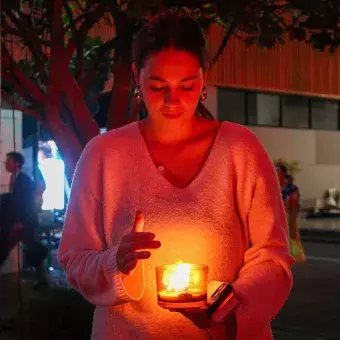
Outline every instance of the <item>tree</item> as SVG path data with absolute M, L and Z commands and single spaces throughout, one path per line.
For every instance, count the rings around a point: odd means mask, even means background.
M 334 51 L 340 44 L 339 22 L 340 12 L 339 1 L 305 0 L 239 0 L 235 1 L 217 0 L 162 1 L 158 0 L 71 0 L 3 0 L 1 33 L 2 51 L 2 97 L 26 114 L 30 115 L 41 122 L 54 138 L 66 162 L 70 179 L 83 146 L 99 132 L 95 114 L 97 110 L 96 100 L 110 74 L 113 74 L 114 81 L 107 118 L 107 129 L 117 128 L 136 118 L 138 107 L 128 114 L 133 84 L 131 77 L 131 65 L 130 53 L 133 35 L 149 17 L 167 7 L 175 7 L 196 17 L 207 31 L 213 24 L 223 25 L 225 33 L 218 50 L 211 61 L 211 66 L 216 61 L 232 36 L 243 40 L 246 45 L 257 44 L 265 49 L 284 43 L 286 34 L 292 39 L 308 41 L 315 49 Z M 115 33 L 111 39 L 103 41 L 98 28 L 95 35 L 92 29 L 98 27 L 111 27 Z M 14 55 L 18 50 L 21 58 Z M 204 111 L 204 106 L 197 108 Z

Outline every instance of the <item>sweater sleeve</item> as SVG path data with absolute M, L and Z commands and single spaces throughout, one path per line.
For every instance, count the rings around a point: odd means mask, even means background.
M 244 149 L 248 151 L 248 159 L 243 170 L 242 184 L 243 190 L 239 191 L 238 195 L 242 195 L 238 199 L 244 213 L 244 220 L 249 240 L 249 247 L 244 254 L 244 263 L 233 285 L 237 297 L 241 303 L 236 311 L 237 329 L 237 340 L 257 339 L 284 305 L 292 288 L 292 274 L 290 269 L 294 262 L 289 253 L 288 230 L 284 208 L 279 188 L 277 176 L 273 165 L 262 146 L 253 135 L 249 147 Z
M 108 248 L 104 239 L 103 210 L 100 196 L 102 177 L 102 168 L 99 149 L 92 140 L 84 150 L 78 163 L 72 185 L 71 193 L 66 215 L 60 246 L 58 252 L 58 261 L 66 272 L 69 283 L 85 297 L 90 303 L 101 306 L 110 306 L 125 303 L 140 297 L 130 296 L 126 290 L 123 281 L 116 264 L 116 255 L 118 246 Z

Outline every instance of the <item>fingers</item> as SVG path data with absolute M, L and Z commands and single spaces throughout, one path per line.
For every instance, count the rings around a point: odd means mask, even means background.
M 142 232 L 144 227 L 144 216 L 142 212 L 140 211 L 139 210 L 136 214 L 135 219 L 132 230 L 132 232 Z
M 121 254 L 125 254 L 133 252 L 137 250 L 153 249 L 157 249 L 160 248 L 161 244 L 159 241 L 149 241 L 145 242 L 132 242 L 122 243 L 120 247 L 119 252 Z
M 117 262 L 119 271 L 125 274 L 133 272 L 137 265 L 138 261 L 143 260 L 150 258 L 151 254 L 149 250 L 153 249 L 157 249 L 161 247 L 161 242 L 154 240 L 155 234 L 148 232 L 143 232 L 145 220 L 142 212 L 138 211 L 136 214 L 134 223 L 131 232 L 127 234 L 123 237 L 118 250 L 117 257 Z
M 129 262 L 124 265 L 124 271 L 127 273 L 132 272 L 136 267 L 138 262 L 136 261 L 138 260 L 134 260 L 130 262 Z
M 135 252 L 127 254 L 123 257 L 123 259 L 124 263 L 128 263 L 137 260 L 141 260 L 150 258 L 151 254 L 151 252 L 147 251 L 141 251 L 139 252 Z
M 123 238 L 123 241 L 126 242 L 132 242 L 147 241 L 151 241 L 155 238 L 155 234 L 148 232 L 134 232 L 126 234 Z
M 135 252 L 127 254 L 118 258 L 117 261 L 118 267 L 121 273 L 128 274 L 132 272 L 136 267 L 139 260 L 142 260 L 150 258 L 151 254 L 151 253 L 147 251 L 142 251 L 144 252 Z

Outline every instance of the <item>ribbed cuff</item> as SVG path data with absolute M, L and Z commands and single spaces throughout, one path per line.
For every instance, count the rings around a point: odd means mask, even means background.
M 118 246 L 115 246 L 105 251 L 110 251 L 108 256 L 107 263 L 107 271 L 112 275 L 113 283 L 115 290 L 116 294 L 117 304 L 127 303 L 128 302 L 140 300 L 144 293 L 144 271 L 142 265 L 132 276 L 127 278 L 130 280 L 133 276 L 133 282 L 136 285 L 140 285 L 139 289 L 140 293 L 134 296 L 130 293 L 128 287 L 126 287 L 123 281 L 122 275 L 118 268 L 117 262 L 117 258 Z

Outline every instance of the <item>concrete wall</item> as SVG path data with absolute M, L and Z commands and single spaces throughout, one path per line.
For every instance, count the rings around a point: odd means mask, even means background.
M 6 154 L 11 151 L 15 150 L 19 152 L 22 151 L 22 113 L 19 111 L 14 111 L 14 116 L 15 120 L 13 122 L 13 111 L 9 109 L 1 109 L 0 120 L 0 193 L 8 192 L 9 181 L 10 179 L 10 174 L 6 172 L 5 166 Z M 18 269 L 18 249 L 16 246 L 13 250 L 0 272 L 0 274 L 16 272 Z
M 22 150 L 22 113 L 16 110 L 14 113 L 15 120 L 13 122 L 13 111 L 9 109 L 1 109 L 0 118 L 0 193 L 7 192 L 10 178 L 10 174 L 6 172 L 5 166 L 6 154 L 11 151 L 15 150 L 21 152 Z M 15 140 L 13 136 L 14 132 L 15 128 Z
M 211 85 L 207 85 L 207 90 L 208 94 L 207 98 L 203 104 L 210 112 L 217 120 L 218 114 L 217 89 L 217 87 Z
M 316 205 L 316 199 L 321 198 L 326 189 L 334 187 L 340 189 L 340 131 L 300 129 L 278 128 L 268 126 L 264 127 L 258 125 L 279 125 L 279 96 L 255 93 L 248 93 L 248 109 L 249 127 L 258 137 L 265 147 L 269 155 L 273 160 L 281 157 L 292 161 L 296 159 L 304 170 L 296 175 L 296 184 L 300 187 L 302 202 L 306 206 Z M 243 112 L 243 92 L 223 91 L 219 97 L 215 87 L 209 85 L 208 89 L 210 97 L 207 107 L 221 120 L 226 119 L 243 123 L 243 117 L 238 113 Z M 283 107 L 286 111 L 284 115 L 287 124 L 293 120 L 295 126 L 304 127 L 308 119 L 308 113 L 306 103 L 302 103 L 303 99 L 293 97 L 286 100 Z M 320 114 L 315 110 L 314 123 L 321 127 L 334 126 L 334 121 L 329 122 L 324 120 L 324 111 L 320 110 Z M 333 114 L 328 116 L 332 120 L 337 119 L 337 109 L 331 102 L 329 109 Z M 313 105 L 318 105 L 316 101 Z
M 280 128 L 256 127 L 250 127 L 259 138 L 265 147 L 269 155 L 273 160 L 282 157 L 288 160 L 298 160 L 303 170 L 296 175 L 296 184 L 300 187 L 302 199 L 309 200 L 313 200 L 321 197 L 327 188 L 335 187 L 340 189 L 340 132 L 316 130 L 300 130 Z

